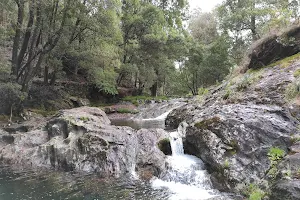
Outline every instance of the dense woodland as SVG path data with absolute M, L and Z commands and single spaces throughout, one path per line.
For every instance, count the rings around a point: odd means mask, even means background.
M 188 93 L 196 95 L 204 88 L 222 81 L 237 66 L 241 64 L 243 56 L 252 43 L 270 32 L 279 31 L 293 23 L 299 23 L 299 0 L 225 0 L 210 13 L 205 13 L 198 9 L 191 12 L 187 0 L 15 0 L 0 0 L 0 34 L 1 48 L 6 49 L 10 57 L 7 61 L 2 54 L 0 65 L 0 78 L 2 90 L 11 96 L 15 96 L 22 100 L 29 91 L 33 81 L 38 79 L 46 86 L 54 85 L 61 80 L 80 82 L 85 82 L 106 94 L 118 94 L 118 88 L 129 88 L 134 89 L 136 95 L 148 94 L 153 96 L 162 95 L 184 95 Z

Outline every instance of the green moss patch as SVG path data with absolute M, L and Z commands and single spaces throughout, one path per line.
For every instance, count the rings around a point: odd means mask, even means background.
M 139 112 L 136 110 L 125 108 L 118 108 L 117 111 L 117 113 L 123 113 L 136 114 Z
M 287 57 L 283 59 L 273 63 L 265 67 L 270 67 L 279 66 L 283 68 L 285 68 L 289 66 L 295 62 L 296 60 L 300 59 L 300 53 L 294 55 L 293 56 Z
M 48 111 L 49 110 L 39 109 L 30 109 L 31 112 L 42 115 L 42 116 L 47 117 L 52 116 L 58 114 L 58 111 L 54 110 Z
M 194 126 L 199 129 L 207 129 L 213 125 L 216 124 L 220 123 L 221 121 L 219 117 L 215 117 L 208 119 L 195 123 L 195 125 Z

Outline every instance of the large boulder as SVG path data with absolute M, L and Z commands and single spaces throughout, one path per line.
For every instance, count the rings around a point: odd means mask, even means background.
M 245 60 L 245 69 L 257 69 L 266 66 L 279 60 L 295 54 L 300 52 L 300 25 L 295 25 L 282 32 L 271 34 L 259 40 L 253 44 L 248 55 L 247 60 Z
M 16 132 L 13 136 L 5 132 L 0 133 L 0 162 L 18 166 L 41 167 L 72 171 L 97 172 L 103 176 L 119 176 L 128 173 L 142 172 L 146 171 L 157 176 L 164 170 L 165 164 L 165 155 L 159 150 L 157 142 L 166 136 L 164 130 L 141 130 L 137 131 L 128 127 L 118 127 L 110 125 L 110 122 L 105 113 L 98 108 L 82 107 L 69 110 L 63 110 L 55 117 L 48 122 L 46 128 L 34 130 L 27 132 Z
M 295 80 L 294 74 L 300 67 L 300 62 L 295 60 L 295 63 L 285 68 L 278 66 L 271 68 L 265 68 L 258 71 L 250 71 L 241 76 L 224 83 L 210 92 L 202 101 L 199 98 L 180 108 L 173 111 L 168 117 L 166 121 L 168 127 L 175 128 L 179 126 L 181 122 L 185 122 L 187 125 L 183 132 L 185 134 L 184 143 L 185 152 L 191 154 L 195 155 L 203 160 L 212 176 L 212 181 L 215 187 L 223 191 L 241 192 L 241 185 L 247 185 L 251 183 L 258 183 L 262 179 L 268 179 L 267 175 L 271 165 L 268 155 L 269 150 L 273 147 L 277 147 L 288 153 L 289 148 L 292 144 L 292 136 L 299 133 L 299 120 L 291 114 L 290 106 L 285 97 L 285 93 L 287 86 Z

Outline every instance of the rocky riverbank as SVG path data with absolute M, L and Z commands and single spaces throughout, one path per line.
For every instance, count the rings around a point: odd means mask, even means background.
M 36 126 L 36 120 L 32 119 L 33 126 L 28 120 L 28 126 L 23 125 L 10 127 L 2 129 L 0 133 L 0 157 L 1 163 L 7 164 L 15 166 L 30 167 L 34 168 L 39 167 L 69 171 L 73 171 L 96 172 L 103 176 L 119 176 L 128 173 L 137 173 L 142 176 L 157 176 L 165 169 L 165 156 L 159 149 L 157 144 L 159 140 L 166 138 L 164 130 L 147 130 L 143 129 L 139 130 L 135 130 L 129 127 L 118 127 L 110 125 L 110 121 L 104 112 L 98 108 L 83 107 L 61 111 L 48 121 L 42 122 Z
M 246 74 L 241 74 L 213 89 L 208 95 L 196 98 L 188 104 L 172 112 L 168 117 L 166 123 L 168 127 L 175 128 L 182 122 L 185 135 L 184 147 L 186 152 L 200 157 L 208 167 L 212 176 L 212 180 L 215 187 L 222 191 L 233 191 L 239 193 L 246 193 L 249 187 L 255 185 L 265 191 L 271 193 L 272 199 L 300 199 L 299 186 L 299 143 L 300 138 L 299 125 L 299 116 L 300 112 L 299 95 L 290 96 L 292 88 L 296 88 L 294 92 L 298 91 L 297 86 L 299 78 L 297 74 L 300 69 L 300 61 L 297 59 L 283 67 L 281 63 L 273 67 L 267 67 L 256 70 L 249 70 Z M 269 151 L 273 148 L 285 155 L 281 155 Z

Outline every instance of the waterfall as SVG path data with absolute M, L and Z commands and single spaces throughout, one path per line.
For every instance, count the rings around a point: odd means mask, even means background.
M 172 153 L 173 156 L 178 155 L 183 155 L 184 153 L 182 137 L 180 136 L 178 131 L 175 131 L 170 133 L 170 141 Z
M 170 197 L 171 200 L 182 200 L 187 199 L 192 200 L 203 200 L 218 197 L 219 191 L 212 189 L 212 186 L 209 175 L 205 169 L 204 164 L 201 159 L 191 155 L 184 154 L 183 143 L 182 136 L 179 131 L 175 131 L 170 133 L 170 139 L 172 154 L 172 156 L 168 156 L 167 161 L 167 171 L 162 175 L 160 179 L 154 179 L 152 182 L 152 186 L 155 188 L 166 188 L 170 190 L 172 194 Z

